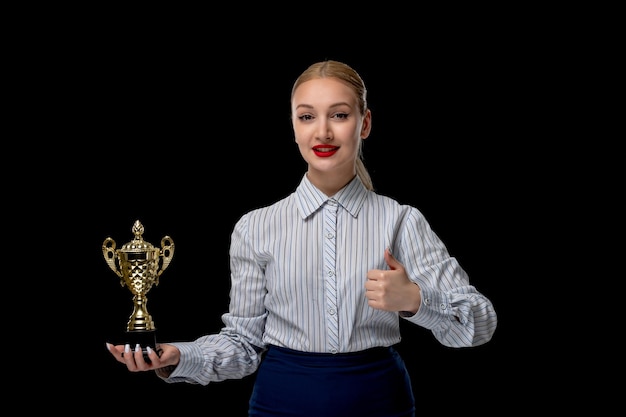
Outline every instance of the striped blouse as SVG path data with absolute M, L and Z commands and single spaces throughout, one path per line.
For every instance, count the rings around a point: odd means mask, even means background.
M 403 319 L 428 329 L 441 344 L 450 347 L 469 347 L 484 344 L 491 339 L 497 324 L 497 317 L 491 301 L 470 284 L 466 273 L 433 231 L 419 210 L 366 189 L 357 177 L 331 198 L 313 186 L 305 174 L 295 192 L 271 205 L 248 212 L 236 223 L 231 238 L 230 256 L 231 284 L 229 311 L 222 316 L 224 326 L 219 333 L 201 337 L 194 341 L 171 343 L 181 350 L 180 363 L 165 381 L 207 384 L 214 381 L 241 378 L 255 372 L 260 362 L 262 351 L 270 344 L 308 352 L 351 352 L 398 343 L 401 339 L 399 321 Z M 383 255 L 386 248 L 390 248 L 396 259 L 403 264 L 409 277 L 421 287 L 422 303 L 416 315 L 378 310 L 368 305 L 364 287 L 368 269 L 388 269 Z

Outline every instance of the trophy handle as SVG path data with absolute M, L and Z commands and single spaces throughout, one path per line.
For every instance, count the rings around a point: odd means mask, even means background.
M 175 246 L 172 240 L 169 236 L 164 236 L 161 241 L 161 248 L 162 264 L 160 269 L 157 274 L 159 277 L 163 272 L 169 265 L 172 259 L 174 252 Z
M 111 270 L 113 270 L 121 279 L 121 285 L 124 286 L 123 275 L 117 266 L 116 259 L 117 261 L 116 250 L 115 252 L 116 244 L 112 238 L 108 237 L 104 241 L 102 247 L 103 254 L 105 259 Z

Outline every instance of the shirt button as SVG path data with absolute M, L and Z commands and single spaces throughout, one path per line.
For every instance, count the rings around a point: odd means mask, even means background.
M 339 351 L 335 348 L 331 348 L 330 351 L 330 353 L 335 354 Z
M 441 303 L 440 306 L 441 309 L 444 310 L 446 309 L 446 305 L 443 303 Z
M 429 298 L 425 298 L 423 301 L 424 304 L 428 306 L 430 305 L 430 300 Z
M 334 271 L 330 270 L 328 272 L 328 276 L 331 277 L 334 275 Z
M 331 233 L 327 233 L 327 237 L 328 239 L 332 239 L 333 238 L 333 234 Z
M 331 315 L 335 315 L 336 311 L 336 310 L 332 308 L 328 310 L 328 313 Z

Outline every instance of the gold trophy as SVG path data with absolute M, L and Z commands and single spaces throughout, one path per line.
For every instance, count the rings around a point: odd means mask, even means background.
M 108 236 L 103 242 L 102 249 L 105 260 L 111 269 L 119 276 L 122 287 L 126 285 L 133 295 L 133 302 L 134 308 L 126 327 L 127 342 L 133 350 L 138 343 L 142 348 L 145 360 L 149 362 L 146 348 L 149 346 L 158 353 L 156 337 L 156 327 L 147 309 L 147 294 L 154 285 L 159 285 L 159 277 L 169 265 L 172 259 L 174 251 L 174 243 L 169 236 L 162 237 L 160 249 L 143 240 L 144 227 L 138 219 L 131 228 L 135 238 L 116 250 L 116 242 Z

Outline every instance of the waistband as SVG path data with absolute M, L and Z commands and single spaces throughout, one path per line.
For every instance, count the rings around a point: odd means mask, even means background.
M 395 348 L 393 346 L 383 347 L 375 347 L 360 351 L 352 352 L 329 353 L 323 352 L 306 352 L 278 346 L 274 345 L 268 345 L 268 353 L 273 352 L 290 357 L 297 358 L 301 358 L 318 359 L 322 360 L 328 358 L 329 360 L 333 358 L 350 360 L 353 359 L 357 361 L 368 360 L 372 360 L 388 358 L 395 352 Z

